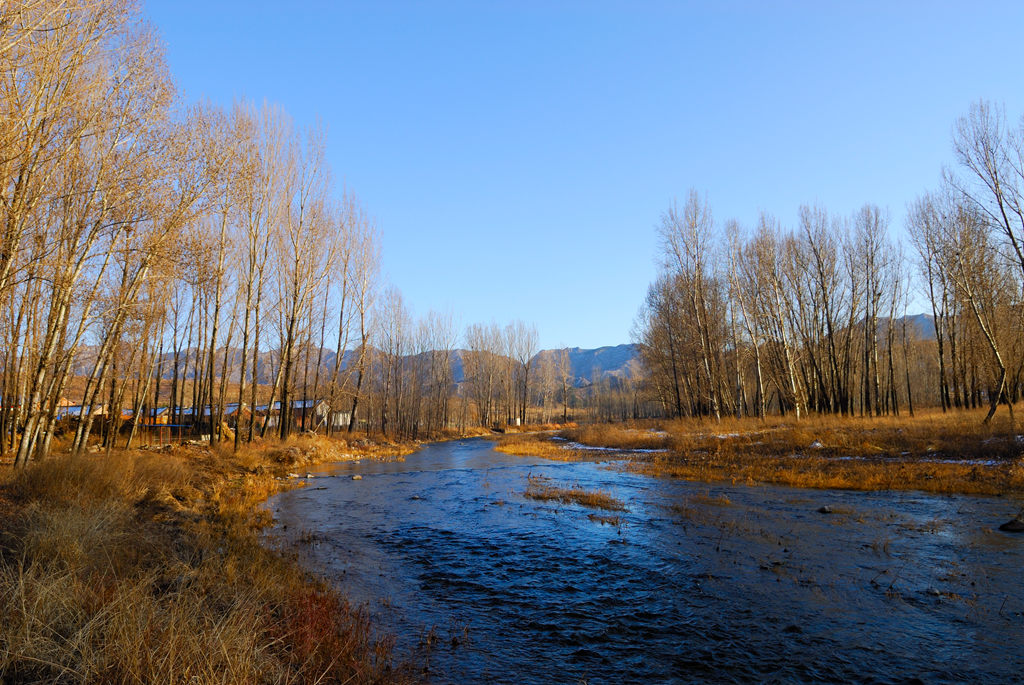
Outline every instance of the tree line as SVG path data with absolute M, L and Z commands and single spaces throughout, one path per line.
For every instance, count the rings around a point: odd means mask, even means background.
M 0 250 L 0 307 L 4 336 L 0 448 L 16 451 L 16 464 L 48 451 L 66 394 L 74 390 L 80 407 L 71 450 L 81 452 L 99 422 L 107 442 L 120 428 L 121 407 L 130 407 L 136 427 L 145 410 L 168 396 L 176 423 L 185 419 L 184 407 L 205 407 L 211 431 L 218 432 L 229 400 L 257 402 L 256 362 L 273 335 L 280 347 L 268 401 L 280 400 L 285 428 L 297 377 L 296 353 L 316 314 L 331 304 L 338 345 L 365 345 L 377 251 L 375 230 L 352 196 L 333 196 L 320 130 L 300 131 L 280 108 L 238 102 L 229 109 L 183 102 L 175 90 L 154 32 L 140 19 L 138 6 L 127 0 L 33 0 L 6 7 L 0 29 L 0 68 L 4 107 L 0 130 L 3 222 Z M 348 369 L 335 368 L 326 392 L 336 394 L 364 364 L 360 361 Z M 229 396 L 229 367 L 239 370 Z M 173 369 L 169 388 L 163 387 L 166 365 Z
M 1011 410 L 1024 388 L 1024 311 L 1021 298 L 1024 281 L 1024 126 L 1009 126 L 1002 111 L 982 101 L 956 123 L 952 142 L 958 166 L 943 171 L 941 187 L 912 201 L 905 219 L 910 248 L 892 234 L 888 213 L 869 203 L 851 216 L 836 215 L 819 206 L 801 206 L 795 227 L 783 227 L 772 215 L 762 212 L 755 226 L 746 229 L 733 220 L 716 225 L 708 201 L 692 190 L 681 207 L 674 203 L 661 218 L 662 265 L 638 317 L 636 334 L 647 369 L 646 396 L 668 416 L 764 416 L 768 413 L 874 415 L 912 413 L 915 406 L 988 407 L 987 422 L 1002 402 Z M 911 301 L 922 293 L 930 303 L 933 336 L 923 336 L 907 315 Z
M 165 423 L 201 428 L 212 441 L 230 439 L 235 445 L 272 434 L 285 439 L 296 426 L 326 431 L 362 429 L 415 438 L 458 425 L 523 422 L 533 401 L 554 401 L 535 366 L 537 331 L 524 323 L 469 327 L 465 383 L 455 384 L 452 365 L 459 336 L 451 316 L 432 313 L 414 322 L 396 288 L 384 288 L 379 271 L 380 231 L 353 193 L 336 191 L 325 155 L 325 134 L 317 127 L 302 129 L 279 107 L 237 101 L 229 108 L 185 102 L 175 89 L 155 32 L 143 20 L 134 0 L 21 0 L 3 7 L 0 36 L 0 452 L 14 453 L 17 466 L 47 454 L 61 430 L 76 454 L 93 442 L 130 445 L 159 409 L 170 413 Z M 310 424 L 312 399 L 321 402 L 337 420 Z M 241 420 L 241 407 L 277 414 L 277 421 Z M 233 432 L 224 419 L 235 416 Z

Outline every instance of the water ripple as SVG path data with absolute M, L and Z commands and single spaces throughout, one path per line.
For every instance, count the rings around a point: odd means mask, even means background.
M 401 463 L 337 465 L 323 474 L 362 473 L 365 479 L 329 478 L 324 490 L 283 493 L 271 501 L 281 536 L 293 535 L 302 557 L 355 599 L 369 604 L 379 626 L 398 635 L 400 648 L 414 652 L 424 631 L 433 626 L 454 639 L 440 641 L 429 656 L 431 679 L 441 682 L 870 682 L 1015 682 L 1024 665 L 1017 648 L 1024 634 L 1024 597 L 1018 590 L 1024 540 L 991 530 L 1015 508 L 996 498 L 946 497 L 914 493 L 811 492 L 769 487 L 732 487 L 645 478 L 592 463 L 527 461 L 494 452 L 486 441 L 466 440 L 430 446 Z M 600 525 L 582 507 L 532 501 L 522 497 L 530 474 L 548 477 L 555 483 L 608 491 L 628 505 L 617 525 Z M 831 516 L 816 513 L 824 502 L 833 507 Z M 310 531 L 315 545 L 296 542 Z

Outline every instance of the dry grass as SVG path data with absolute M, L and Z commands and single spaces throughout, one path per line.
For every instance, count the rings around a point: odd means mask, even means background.
M 593 459 L 594 453 L 568 447 L 564 441 L 553 441 L 551 433 L 523 433 L 521 434 L 507 434 L 498 439 L 494 449 L 497 451 L 518 456 L 535 456 L 564 461 Z
M 519 456 L 537 456 L 561 461 L 590 460 L 601 456 L 601 451 L 584 449 L 584 445 L 625 451 L 638 450 L 666 450 L 672 445 L 668 435 L 661 431 L 606 424 L 594 424 L 582 426 L 571 425 L 557 432 L 549 431 L 503 435 L 499 438 L 495 450 Z
M 592 424 L 560 432 L 560 436 L 567 440 L 586 445 L 602 446 L 625 450 L 647 450 L 668 449 L 671 445 L 669 436 L 662 431 L 650 429 L 636 428 L 612 424 Z
M 519 426 L 509 426 L 504 428 L 504 432 L 511 434 L 523 433 L 552 432 L 577 428 L 578 424 L 572 421 L 564 423 L 556 423 L 552 422 L 538 423 L 530 423 Z
M 768 482 L 800 487 L 872 490 L 919 490 L 944 493 L 999 494 L 1024 491 L 1024 466 L 1020 462 L 1024 447 L 1007 415 L 1002 415 L 987 426 L 982 424 L 983 411 L 946 413 L 931 412 L 915 417 L 847 418 L 839 417 L 815 417 L 798 422 L 791 420 L 725 420 L 719 424 L 679 420 L 665 425 L 672 448 L 668 454 L 636 456 L 629 467 L 640 472 L 701 480 L 749 483 Z
M 294 469 L 319 463 L 336 462 L 369 458 L 376 459 L 399 459 L 412 452 L 418 447 L 418 443 L 403 443 L 392 441 L 381 435 L 367 436 L 360 434 L 338 438 L 306 433 L 295 436 L 285 444 L 275 441 L 257 444 L 233 458 L 252 459 L 256 465 L 269 461 L 276 465 Z M 231 446 L 226 444 L 218 448 L 223 455 L 231 455 Z
M 863 461 L 838 462 L 820 457 L 796 458 L 745 458 L 732 456 L 689 459 L 682 457 L 670 457 L 653 460 L 634 460 L 627 467 L 635 472 L 713 482 L 720 481 L 745 484 L 772 483 L 805 488 L 866 490 L 916 490 L 949 494 L 957 493 L 994 495 L 1024 492 L 1024 468 L 1019 463 L 987 467 L 951 463 Z
M 178 448 L 168 451 L 114 452 L 110 457 L 54 458 L 18 473 L 6 472 L 0 491 L 0 512 L 5 524 L 0 536 L 0 682 L 88 682 L 121 683 L 388 682 L 413 680 L 409 666 L 392 664 L 390 640 L 374 637 L 366 614 L 302 571 L 294 559 L 286 559 L 260 545 L 258 533 L 270 516 L 257 505 L 282 486 L 281 473 L 292 465 L 276 461 L 282 446 L 266 443 L 234 457 L 203 448 Z M 364 452 L 381 451 L 385 446 L 360 445 Z M 327 449 L 312 438 L 303 447 Z
M 760 453 L 781 455 L 811 451 L 826 457 L 855 456 L 881 458 L 907 457 L 956 460 L 975 459 L 1017 459 L 1024 453 L 1024 446 L 1015 436 L 1024 430 L 1024 426 L 1010 424 L 1008 415 L 1002 412 L 988 425 L 983 425 L 984 409 L 943 413 L 939 411 L 919 412 L 916 417 L 862 417 L 816 416 L 797 421 L 789 417 L 764 420 L 728 418 L 718 422 L 680 420 L 664 424 L 663 429 L 669 434 L 671 447 L 677 452 L 720 445 L 724 448 L 742 448 Z
M 774 483 L 798 487 L 873 490 L 919 490 L 944 493 L 1000 494 L 1024 492 L 1024 426 L 1012 424 L 1004 410 L 988 425 L 983 425 L 984 410 L 943 413 L 939 411 L 921 412 L 915 417 L 840 417 L 816 416 L 797 421 L 790 417 L 765 419 L 682 420 L 639 426 L 587 426 L 560 432 L 560 438 L 582 444 L 624 450 L 629 460 L 627 468 L 642 473 L 695 480 L 740 483 Z M 545 435 L 504 437 L 496 449 L 509 453 L 567 460 L 592 459 L 601 454 L 569 448 Z M 662 453 L 627 453 L 631 450 L 668 450 Z
M 481 427 L 468 427 L 464 429 L 445 428 L 433 435 L 429 436 L 429 439 L 439 441 L 475 437 L 488 436 L 493 434 L 492 430 Z
M 690 497 L 688 502 L 702 506 L 712 506 L 727 507 L 732 505 L 731 500 L 724 494 L 713 496 L 709 494 L 698 494 Z
M 603 491 L 589 491 L 577 486 L 570 488 L 563 488 L 552 485 L 549 479 L 539 476 L 528 476 L 528 486 L 524 494 L 527 498 L 544 501 L 555 501 L 565 504 L 576 504 L 587 507 L 613 511 L 626 511 L 625 507 L 622 501 Z

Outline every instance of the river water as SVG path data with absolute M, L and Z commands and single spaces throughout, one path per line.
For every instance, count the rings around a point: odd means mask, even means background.
M 426 660 L 432 682 L 560 683 L 814 681 L 907 682 L 1019 682 L 1024 676 L 1024 537 L 994 529 L 1018 510 L 1018 503 L 1004 499 L 894 492 L 865 493 L 696 483 L 631 474 L 598 462 L 560 462 L 495 453 L 489 440 L 473 439 L 427 445 L 401 462 L 342 463 L 319 470 L 306 488 L 277 495 L 268 504 L 276 517 L 276 543 L 295 548 L 306 565 L 327 577 L 354 602 L 367 604 L 378 628 L 398 636 L 397 650 Z M 548 478 L 551 485 L 603 490 L 622 500 L 629 511 L 614 513 L 524 498 L 530 475 Z M 620 516 L 616 523 L 596 516 Z

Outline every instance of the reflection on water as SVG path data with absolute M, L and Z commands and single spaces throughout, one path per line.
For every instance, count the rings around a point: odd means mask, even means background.
M 270 501 L 282 539 L 314 541 L 299 546 L 305 562 L 331 579 L 354 601 L 368 603 L 379 627 L 399 636 L 399 649 L 413 649 L 432 626 L 437 637 L 430 655 L 431 678 L 441 682 L 514 682 L 841 681 L 896 682 L 915 677 L 927 682 L 1016 681 L 1024 664 L 1018 648 L 1024 635 L 1024 592 L 1020 592 L 1024 539 L 992 530 L 1016 510 L 1015 503 L 996 498 L 952 497 L 912 493 L 859 493 L 701 484 L 627 474 L 596 463 L 564 463 L 499 454 L 483 439 L 433 444 L 399 462 L 334 465 L 306 489 L 282 494 Z M 620 525 L 606 525 L 588 517 L 592 510 L 523 498 L 529 474 L 550 477 L 554 483 L 608 491 L 627 504 Z

